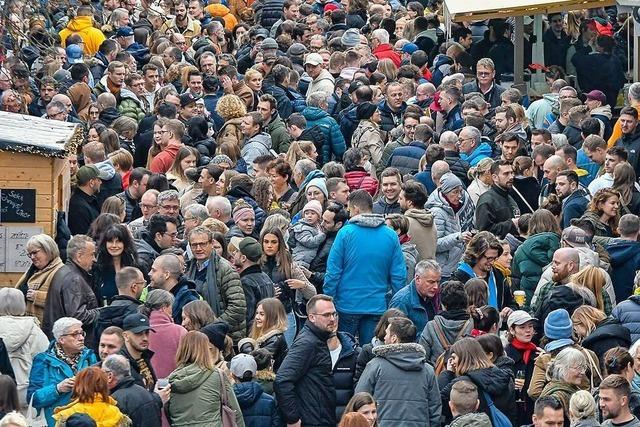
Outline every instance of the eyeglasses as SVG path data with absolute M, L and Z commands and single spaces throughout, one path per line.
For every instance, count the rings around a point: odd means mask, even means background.
M 160 208 L 167 210 L 179 210 L 179 205 L 169 205 L 163 204 L 159 206 L 162 207 Z
M 177 237 L 178 233 L 177 232 L 167 233 L 169 232 L 165 232 L 161 234 L 166 235 L 167 235 L 171 237 L 172 238 L 173 238 Z
M 70 336 L 77 339 L 80 337 L 84 337 L 86 336 L 86 332 L 84 331 L 77 331 L 75 332 L 61 335 L 61 337 L 66 336 Z
M 184 221 L 184 222 L 194 220 L 198 221 L 197 220 L 197 218 L 193 217 L 186 218 L 185 216 Z
M 491 72 L 482 72 L 478 71 L 477 74 L 477 76 L 482 77 L 486 77 L 491 75 L 493 73 Z
M 28 257 L 31 258 L 35 257 L 37 254 L 41 252 L 41 249 L 39 249 L 29 252 L 27 252 Z
M 139 206 L 143 209 L 149 209 L 156 208 L 157 206 L 157 204 L 142 204 Z
M 190 246 L 193 248 L 203 248 L 211 244 L 211 241 L 207 241 L 205 242 L 190 242 Z
M 336 318 L 337 319 L 339 315 L 338 314 L 337 312 L 331 312 L 327 313 L 309 313 L 318 316 L 320 316 L 326 319 Z
M 459 139 L 458 144 L 458 145 L 462 145 L 465 141 L 474 141 L 474 138 L 461 138 L 463 139 Z

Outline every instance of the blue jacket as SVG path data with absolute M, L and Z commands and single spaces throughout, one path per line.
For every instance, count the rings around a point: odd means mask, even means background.
M 373 214 L 362 214 L 353 218 L 338 232 L 328 258 L 324 284 L 324 293 L 334 298 L 335 305 L 339 313 L 379 315 L 388 309 L 386 295 L 389 289 L 394 293 L 398 291 L 404 286 L 406 278 L 406 268 L 403 253 L 397 236 L 394 231 L 385 225 L 384 216 Z
M 633 284 L 636 271 L 640 269 L 640 242 L 625 240 L 614 240 L 604 247 L 609 254 L 611 259 L 611 279 L 614 286 L 616 301 L 623 301 L 629 297 L 633 292 Z
M 340 161 L 342 158 L 346 149 L 345 141 L 338 124 L 335 119 L 330 116 L 327 112 L 317 107 L 308 107 L 303 110 L 302 114 L 307 121 L 307 129 L 317 125 L 321 130 L 325 138 L 325 143 L 322 148 L 321 159 L 321 164 L 325 164 L 334 158 Z
M 435 298 L 431 299 L 429 302 L 433 307 L 433 312 L 431 318 L 422 304 L 416 289 L 415 280 L 412 280 L 409 284 L 404 287 L 394 295 L 389 304 L 389 308 L 396 308 L 404 312 L 407 316 L 414 324 L 418 333 L 423 330 L 428 321 L 433 320 L 433 318 L 438 311 L 437 303 L 434 302 Z
M 464 153 L 460 153 L 460 158 L 469 162 L 470 166 L 476 166 L 479 162 L 485 158 L 490 158 L 492 154 L 492 149 L 490 145 L 486 142 L 482 142 L 481 144 L 476 147 L 472 153 L 468 154 Z
M 398 169 L 401 175 L 412 174 L 416 174 L 419 170 L 419 164 L 420 160 L 425 154 L 427 147 L 422 141 L 414 141 L 407 145 L 398 147 L 394 149 L 388 162 L 389 167 L 394 167 Z
M 464 120 L 461 114 L 461 107 L 458 103 L 452 110 L 445 114 L 444 119 L 443 131 L 455 131 L 462 128 L 464 125 Z
M 571 219 L 580 218 L 585 212 L 588 202 L 587 198 L 585 197 L 586 193 L 582 189 L 578 189 L 563 201 L 561 228 L 563 229 L 569 226 Z
M 233 389 L 241 409 L 244 421 L 246 427 L 280 427 L 282 423 L 276 404 L 275 398 L 268 394 L 263 392 L 262 387 L 256 382 L 243 382 L 234 384 Z
M 621 302 L 616 306 L 612 312 L 612 316 L 620 321 L 620 323 L 630 331 L 632 342 L 636 342 L 640 337 L 640 295 L 632 295 L 629 299 Z
M 425 169 L 421 172 L 414 175 L 414 179 L 425 186 L 428 194 L 431 194 L 435 190 L 436 186 L 432 179 L 431 172 L 432 165 L 426 165 Z
M 55 407 L 62 406 L 68 404 L 71 400 L 71 391 L 63 394 L 58 393 L 56 386 L 59 382 L 76 375 L 79 371 L 98 362 L 92 350 L 84 348 L 79 359 L 76 372 L 72 371 L 69 365 L 56 357 L 53 349 L 55 342 L 52 342 L 46 351 L 38 354 L 34 358 L 29 380 L 29 385 L 27 391 L 27 400 L 28 402 L 33 394 L 33 406 L 38 410 L 43 409 L 49 426 L 54 426 L 55 422 L 52 417 Z

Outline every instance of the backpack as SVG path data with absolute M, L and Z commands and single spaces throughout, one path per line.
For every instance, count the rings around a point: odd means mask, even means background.
M 443 353 L 439 355 L 435 363 L 434 368 L 436 376 L 446 369 L 446 362 L 444 357 L 447 351 L 453 344 L 448 341 L 441 326 L 439 322 L 434 322 L 434 328 L 439 342 L 444 349 Z M 465 323 L 457 335 L 454 342 L 462 338 L 469 325 L 469 322 L 472 322 L 472 319 L 468 319 Z
M 306 100 L 299 92 L 295 92 L 288 89 L 287 94 L 289 99 L 293 110 L 293 112 L 300 113 L 307 107 Z
M 513 427 L 513 425 L 509 419 L 502 411 L 497 408 L 488 393 L 482 392 L 486 402 L 493 427 Z

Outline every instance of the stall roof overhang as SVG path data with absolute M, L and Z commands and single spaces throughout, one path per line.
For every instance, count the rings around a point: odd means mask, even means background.
M 451 21 L 475 21 L 496 18 L 503 18 L 519 16 L 524 16 L 583 9 L 611 6 L 616 4 L 616 0 L 557 0 L 553 1 L 537 0 L 445 0 L 444 5 L 445 13 Z
M 7 112 L 0 112 L 0 151 L 5 151 L 29 153 L 47 157 L 53 157 L 64 158 L 70 153 L 75 151 L 83 139 L 83 133 L 82 126 L 74 123 L 57 121 L 26 115 Z

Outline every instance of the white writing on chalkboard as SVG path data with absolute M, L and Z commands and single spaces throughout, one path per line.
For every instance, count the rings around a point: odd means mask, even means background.
M 0 272 L 25 272 L 31 264 L 26 247 L 28 240 L 33 236 L 42 233 L 42 227 L 8 227 L 0 226 Z
M 0 189 L 0 222 L 9 222 L 34 223 L 36 219 L 36 191 L 33 189 Z

